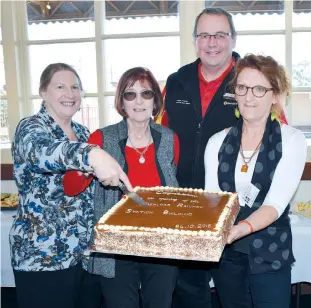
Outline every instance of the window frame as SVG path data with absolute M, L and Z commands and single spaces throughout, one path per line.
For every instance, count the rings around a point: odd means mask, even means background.
M 98 88 L 98 93 L 85 93 L 85 97 L 98 97 L 98 115 L 106 114 L 105 97 L 115 95 L 115 91 L 109 91 L 104 88 L 106 72 L 104 53 L 106 40 L 122 38 L 164 37 L 176 36 L 180 36 L 180 66 L 184 65 L 195 60 L 196 56 L 192 35 L 193 25 L 196 16 L 205 6 L 205 0 L 198 1 L 181 1 L 179 4 L 179 23 L 180 27 L 179 31 L 165 32 L 109 34 L 104 34 L 105 6 L 105 1 L 94 1 L 94 9 L 95 37 L 75 39 L 41 40 L 28 40 L 27 31 L 27 3 L 23 1 L 1 1 L 2 23 L 2 40 L 5 69 L 5 77 L 7 88 L 7 95 L 2 97 L 8 101 L 9 124 L 9 136 L 11 141 L 14 134 L 15 128 L 21 118 L 32 115 L 32 100 L 40 98 L 40 96 L 31 94 L 29 60 L 29 46 L 36 45 L 72 43 L 95 42 L 96 54 L 96 68 Z M 311 27 L 293 27 L 292 23 L 293 13 L 293 1 L 284 1 L 284 7 L 285 21 L 284 30 L 268 30 L 238 31 L 238 36 L 248 35 L 279 34 L 285 34 L 285 65 L 289 75 L 292 80 L 292 56 L 293 52 L 292 47 L 292 34 L 298 32 L 311 32 Z M 292 95 L 288 99 L 288 108 L 287 112 L 289 124 L 292 122 Z M 307 92 L 311 92 L 311 87 L 293 87 L 292 93 Z M 104 127 L 107 123 L 107 119 L 103 116 L 99 116 L 99 127 Z

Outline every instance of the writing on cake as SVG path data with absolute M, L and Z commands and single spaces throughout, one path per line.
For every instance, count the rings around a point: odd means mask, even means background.
M 140 210 L 128 209 L 124 212 L 128 214 L 130 213 L 137 214 L 153 214 L 153 211 L 145 210 Z
M 159 195 L 157 194 L 171 195 L 184 196 L 188 196 L 194 198 L 198 198 L 198 196 L 192 194 L 182 193 L 170 192 L 164 191 L 166 192 L 156 191 L 155 194 Z
M 209 229 L 211 228 L 211 224 L 192 224 L 184 225 L 178 224 L 174 226 L 176 227 L 174 228 L 179 229 L 200 229 L 205 228 Z
M 183 216 L 192 216 L 192 213 L 190 212 L 186 213 L 176 212 L 171 212 L 167 210 L 164 210 L 163 213 L 164 215 L 168 215 Z

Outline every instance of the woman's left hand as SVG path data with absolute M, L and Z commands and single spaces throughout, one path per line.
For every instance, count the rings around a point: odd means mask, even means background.
M 227 240 L 227 244 L 230 244 L 235 241 L 251 233 L 250 227 L 245 223 L 241 223 L 237 225 L 235 225 L 233 226 L 230 232 Z

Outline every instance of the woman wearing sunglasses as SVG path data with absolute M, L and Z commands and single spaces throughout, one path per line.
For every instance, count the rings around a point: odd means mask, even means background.
M 176 170 L 179 154 L 179 144 L 177 136 L 169 129 L 154 123 L 152 116 L 157 116 L 161 109 L 163 102 L 159 85 L 150 71 L 141 67 L 136 67 L 124 72 L 118 84 L 115 97 L 115 107 L 124 120 L 120 122 L 96 131 L 90 136 L 89 143 L 98 145 L 110 154 L 121 166 L 128 176 L 133 187 L 138 186 L 146 187 L 159 186 L 168 186 L 177 187 Z M 139 308 L 139 289 L 141 289 L 141 298 L 144 308 L 170 308 L 177 272 L 175 267 L 169 264 L 169 260 L 123 256 L 114 256 L 92 253 L 88 262 L 88 272 L 99 276 L 104 302 L 106 308 Z M 67 195 L 77 195 L 91 185 L 94 190 L 95 224 L 101 216 L 120 200 L 122 194 L 120 190 L 110 186 L 109 181 L 100 182 L 92 176 L 87 177 L 72 171 L 66 174 L 64 180 L 64 188 Z M 85 306 L 89 307 L 87 302 Z
M 228 242 L 217 270 L 213 274 L 214 281 L 223 308 L 289 308 L 291 292 L 291 265 L 295 261 L 292 249 L 292 237 L 289 215 L 289 203 L 299 184 L 306 160 L 307 148 L 306 140 L 302 132 L 279 121 L 283 111 L 283 104 L 290 87 L 284 68 L 271 57 L 249 55 L 239 60 L 235 67 L 235 76 L 232 82 L 237 103 L 236 115 L 239 119 L 235 125 L 214 135 L 208 142 L 205 153 L 205 188 L 212 191 L 227 191 L 239 193 L 240 211 L 235 223 L 229 234 Z

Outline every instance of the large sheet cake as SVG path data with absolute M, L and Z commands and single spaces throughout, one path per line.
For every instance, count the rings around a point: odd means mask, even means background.
M 165 187 L 141 188 L 136 186 L 135 190 L 150 206 L 139 206 L 127 197 L 123 198 L 104 215 L 95 227 L 95 241 L 92 249 L 99 252 L 140 256 L 205 261 L 219 261 L 229 232 L 233 225 L 239 210 L 237 193 L 215 193 L 202 190 Z

